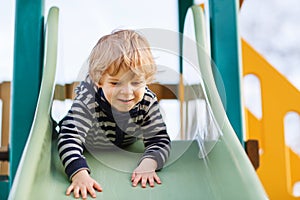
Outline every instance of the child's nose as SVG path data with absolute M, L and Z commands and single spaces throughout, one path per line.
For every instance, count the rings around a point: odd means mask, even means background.
M 133 91 L 133 87 L 129 84 L 124 84 L 124 85 L 121 89 L 121 93 L 124 94 L 131 94 Z

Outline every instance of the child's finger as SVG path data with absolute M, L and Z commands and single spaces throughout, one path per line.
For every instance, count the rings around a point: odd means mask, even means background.
M 102 188 L 100 184 L 99 183 L 95 181 L 94 186 L 93 184 L 93 188 L 95 188 L 98 192 L 102 192 Z
M 131 181 L 133 181 L 135 179 L 136 175 L 136 174 L 137 173 L 133 172 L 131 177 Z
M 151 177 L 149 177 L 149 183 L 150 187 L 154 187 L 154 179 L 151 175 Z
M 83 199 L 86 199 L 87 197 L 87 188 L 86 187 L 82 187 L 80 190 L 81 195 Z
M 80 197 L 79 193 L 80 189 L 79 187 L 75 187 L 73 191 L 74 195 L 75 198 L 79 198 Z
M 141 184 L 143 188 L 146 188 L 147 180 L 148 179 L 145 175 L 143 178 L 142 176 Z
M 136 175 L 132 182 L 132 184 L 134 187 L 137 186 L 138 183 L 141 179 L 142 178 L 141 175 Z
M 94 198 L 96 198 L 96 193 L 93 187 L 92 186 L 88 186 L 87 188 L 87 192 Z
M 161 181 L 157 174 L 155 172 L 154 176 L 154 180 L 159 184 L 161 184 Z
M 73 190 L 74 189 L 73 185 L 71 185 L 67 188 L 66 192 L 66 196 L 67 194 L 69 196 Z

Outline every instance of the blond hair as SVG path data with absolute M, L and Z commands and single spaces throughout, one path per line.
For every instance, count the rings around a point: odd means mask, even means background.
M 132 30 L 120 30 L 114 32 L 99 39 L 99 40 L 95 46 L 92 50 L 89 59 L 89 74 L 91 78 L 95 83 L 99 83 L 102 76 L 106 73 L 112 76 L 117 74 L 121 68 L 128 69 L 135 73 L 135 74 L 139 76 L 144 75 L 147 84 L 154 80 L 154 76 L 156 72 L 156 66 L 150 48 L 149 44 L 145 37 Z

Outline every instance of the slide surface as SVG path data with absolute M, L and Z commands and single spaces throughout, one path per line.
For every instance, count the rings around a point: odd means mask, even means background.
M 258 200 L 267 199 L 265 192 L 253 168 L 228 121 L 214 83 L 210 69 L 201 68 L 201 72 L 204 76 L 205 87 L 211 94 L 208 100 L 213 114 L 219 126 L 222 133 L 207 156 L 203 159 L 199 159 L 199 147 L 196 141 L 173 141 L 171 155 L 165 168 L 158 173 L 162 181 L 162 185 L 157 185 L 153 188 L 132 187 L 130 179 L 131 174 L 143 149 L 141 143 L 136 143 L 127 149 L 110 152 L 101 152 L 92 155 L 87 152 L 85 155 L 92 171 L 92 176 L 103 186 L 103 192 L 97 194 L 97 199 L 117 200 L 152 199 L 159 200 L 172 199 L 219 200 Z M 49 12 L 47 26 L 44 72 L 39 99 L 34 122 L 10 193 L 9 199 L 33 200 L 73 199 L 73 196 L 65 196 L 66 189 L 70 184 L 65 174 L 59 158 L 55 140 L 52 136 L 53 127 L 49 116 L 52 103 L 56 63 L 58 14 L 58 8 L 52 8 Z M 203 15 L 202 10 L 197 7 L 192 7 L 196 24 L 202 26 L 203 19 L 197 17 Z M 196 39 L 200 42 L 205 39 L 196 34 Z

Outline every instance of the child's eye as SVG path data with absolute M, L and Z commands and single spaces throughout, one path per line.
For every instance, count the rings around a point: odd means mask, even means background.
M 144 84 L 143 83 L 143 81 L 135 81 L 131 83 L 133 84 L 132 85 L 136 86 Z
M 115 86 L 121 84 L 118 82 L 110 82 L 111 85 Z

